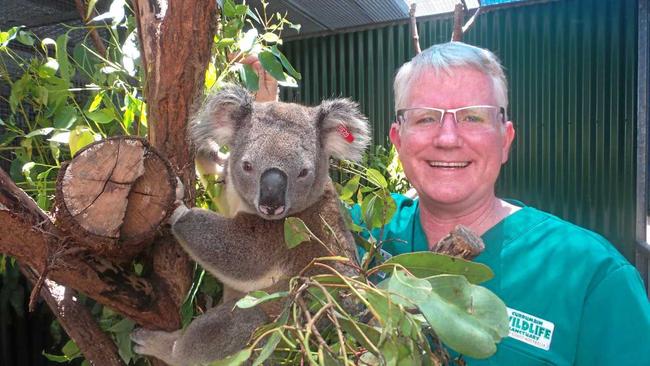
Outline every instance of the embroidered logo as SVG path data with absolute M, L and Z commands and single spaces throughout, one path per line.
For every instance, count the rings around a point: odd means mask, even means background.
M 513 338 L 525 343 L 544 350 L 549 350 L 554 329 L 554 323 L 514 309 L 508 308 L 507 309 L 509 320 L 509 337 Z

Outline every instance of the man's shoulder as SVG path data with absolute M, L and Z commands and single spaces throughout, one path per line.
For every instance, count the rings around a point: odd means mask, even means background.
M 612 243 L 598 233 L 565 220 L 547 212 L 531 207 L 525 207 L 526 214 L 533 218 L 533 223 L 515 240 L 504 248 L 520 246 L 520 250 L 533 250 L 539 253 L 546 253 L 542 255 L 557 265 L 572 268 L 582 267 L 591 269 L 596 277 L 604 276 L 626 266 L 631 266 L 630 262 L 620 253 Z

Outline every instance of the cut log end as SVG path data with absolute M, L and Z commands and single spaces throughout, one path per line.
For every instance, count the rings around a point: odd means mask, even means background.
M 153 149 L 143 138 L 121 136 L 103 140 L 90 145 L 78 153 L 73 160 L 63 166 L 58 176 L 55 206 L 56 225 L 88 247 L 92 252 L 116 259 L 130 259 L 143 249 L 154 236 L 158 228 L 172 210 L 176 183 L 175 175 L 168 161 Z

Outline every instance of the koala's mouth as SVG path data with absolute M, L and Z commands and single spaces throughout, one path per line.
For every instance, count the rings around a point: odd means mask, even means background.
M 264 205 L 260 204 L 257 208 L 259 214 L 266 219 L 280 219 L 286 216 L 286 213 L 289 211 L 285 205 L 276 206 Z

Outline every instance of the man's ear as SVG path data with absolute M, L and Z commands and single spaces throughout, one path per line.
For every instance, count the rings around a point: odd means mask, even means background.
M 232 139 L 233 134 L 241 123 L 249 118 L 252 112 L 253 104 L 253 99 L 246 89 L 240 86 L 234 85 L 226 85 L 221 89 L 208 95 L 200 108 L 193 118 L 189 126 L 189 134 L 191 138 L 198 150 L 211 150 L 216 143 L 220 146 L 229 145 Z
M 370 142 L 370 133 L 367 119 L 359 110 L 358 104 L 348 99 L 333 99 L 324 101 L 317 108 L 317 125 L 320 129 L 322 145 L 326 154 L 339 159 L 346 159 L 356 161 L 360 160 L 365 149 Z
M 510 151 L 513 141 L 515 137 L 515 132 L 513 123 L 511 121 L 507 121 L 504 127 L 503 137 L 502 152 L 502 159 L 501 163 L 504 164 L 508 161 Z
M 399 131 L 399 125 L 397 122 L 393 122 L 391 125 L 389 133 L 389 138 L 391 142 L 395 147 L 398 153 L 401 147 L 401 137 Z

